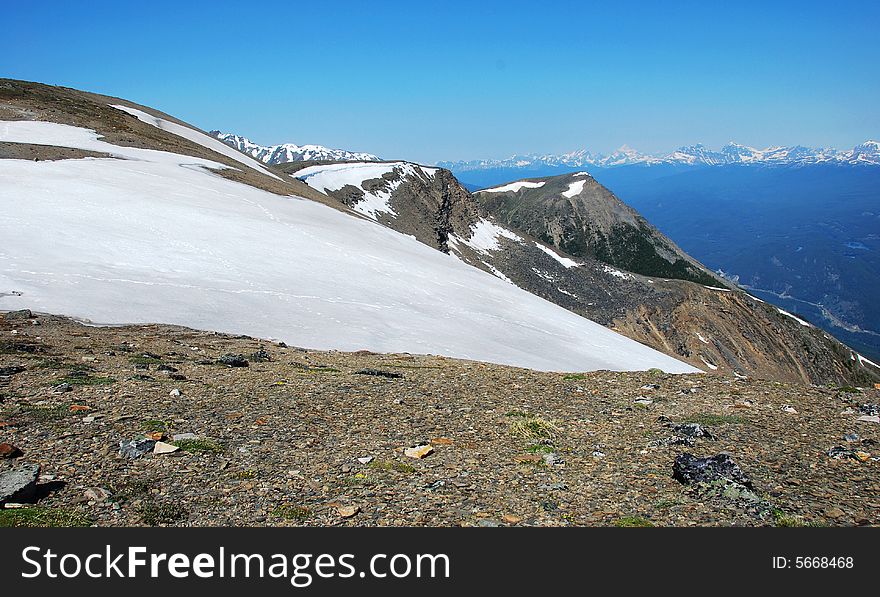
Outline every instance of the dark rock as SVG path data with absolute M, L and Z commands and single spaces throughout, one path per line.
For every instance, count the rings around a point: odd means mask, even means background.
M 5 318 L 7 321 L 16 320 L 20 320 L 33 319 L 34 317 L 33 313 L 27 309 L 22 310 L 12 311 L 5 314 Z
M 859 405 L 859 411 L 863 414 L 870 416 L 880 415 L 880 404 L 866 404 Z
M 706 483 L 723 480 L 740 484 L 747 488 L 752 489 L 752 482 L 728 454 L 719 454 L 711 457 L 699 458 L 689 453 L 682 453 L 677 456 L 673 465 L 673 478 L 683 484 Z
M 713 439 L 712 434 L 698 423 L 685 423 L 673 426 L 673 431 L 678 435 L 694 439 L 699 438 Z
M 249 363 L 246 358 L 242 355 L 238 354 L 226 354 L 219 357 L 218 362 L 222 364 L 226 365 L 230 367 L 248 367 Z
M 26 370 L 26 368 L 22 366 L 10 366 L 8 367 L 0 367 L 0 376 L 9 376 L 17 374 L 22 372 Z
M 133 459 L 139 458 L 144 455 L 151 452 L 155 448 L 156 441 L 149 439 L 135 439 L 137 440 L 120 441 L 120 448 L 119 453 L 123 456 Z
M 70 384 L 65 382 L 57 385 L 53 387 L 54 392 L 58 393 L 62 393 L 69 392 L 73 390 L 73 388 Z
M 34 499 L 36 492 L 36 486 L 40 471 L 40 466 L 36 464 L 28 464 L 0 473 L 0 505 L 8 503 L 25 503 L 30 502 Z
M 22 457 L 23 455 L 22 451 L 17 447 L 11 444 L 7 443 L 0 443 L 0 459 L 10 459 Z
M 259 362 L 267 362 L 271 361 L 271 354 L 263 348 L 261 348 L 253 353 L 250 357 L 252 361 Z
M 364 375 L 376 376 L 396 379 L 405 377 L 402 374 L 394 372 L 390 372 L 371 368 L 367 368 L 356 371 L 355 374 Z
M 157 371 L 163 371 L 171 373 L 175 373 L 178 372 L 178 369 L 172 366 L 165 364 L 161 364 L 157 366 Z
M 173 380 L 178 380 L 182 381 L 187 379 L 185 375 L 177 373 L 173 373 L 168 377 Z

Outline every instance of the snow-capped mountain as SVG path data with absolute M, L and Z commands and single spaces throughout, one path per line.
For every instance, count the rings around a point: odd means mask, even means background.
M 545 166 L 556 167 L 562 166 L 576 168 L 590 166 L 604 168 L 635 164 L 650 165 L 666 164 L 679 165 L 714 165 L 751 164 L 777 166 L 798 166 L 814 164 L 867 165 L 880 165 L 880 142 L 869 140 L 849 150 L 838 150 L 831 148 L 812 148 L 801 146 L 781 146 L 758 149 L 731 142 L 716 151 L 702 144 L 681 147 L 669 153 L 656 155 L 643 154 L 625 145 L 608 155 L 592 153 L 585 149 L 563 154 L 542 154 L 517 155 L 501 160 L 447 161 L 436 165 L 460 172 L 500 168 L 524 168 Z
M 315 160 L 326 161 L 380 161 L 379 157 L 368 153 L 329 148 L 319 145 L 305 145 L 301 146 L 290 143 L 271 146 L 264 146 L 256 144 L 243 136 L 217 131 L 210 131 L 213 135 L 228 145 L 266 164 L 272 165 L 291 162 Z

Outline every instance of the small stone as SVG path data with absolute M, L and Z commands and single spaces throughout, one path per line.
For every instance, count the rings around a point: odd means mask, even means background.
M 341 472 L 345 473 L 349 473 L 352 469 L 351 465 L 347 464 L 343 464 L 341 467 Z
M 522 521 L 522 518 L 518 516 L 510 514 L 506 514 L 502 516 L 502 520 L 506 523 L 514 525 Z
M 153 450 L 153 454 L 160 455 L 165 454 L 169 454 L 178 451 L 180 448 L 177 446 L 161 441 L 157 441 L 154 445 Z
M 119 442 L 120 448 L 119 453 L 123 456 L 133 459 L 139 458 L 152 451 L 157 442 L 155 440 L 147 439 L 138 439 L 126 441 L 124 440 Z
M 177 433 L 172 436 L 174 441 L 186 440 L 197 439 L 197 434 L 193 433 Z
M 539 454 L 523 454 L 515 457 L 515 461 L 518 463 L 527 464 L 537 464 L 543 462 L 543 456 Z
M 861 422 L 876 423 L 880 423 L 880 415 L 874 415 L 872 416 L 868 415 L 864 415 L 857 418 L 857 421 Z
M 18 458 L 23 456 L 23 452 L 17 447 L 11 444 L 3 442 L 5 443 L 0 443 L 0 459 L 11 459 Z
M 84 492 L 84 496 L 87 500 L 99 503 L 105 502 L 112 494 L 107 490 L 103 488 L 97 487 L 91 487 Z
M 783 412 L 785 412 L 789 414 L 798 414 L 798 412 L 793 406 L 789 405 L 784 405 L 782 408 Z
M 830 508 L 825 512 L 827 517 L 837 519 L 845 516 L 845 512 L 840 508 L 835 506 Z
M 478 527 L 493 528 L 501 526 L 498 521 L 490 519 L 482 519 L 478 521 L 477 525 Z
M 360 512 L 360 507 L 356 506 L 344 506 L 340 505 L 336 508 L 339 516 L 343 518 L 351 518 Z
M 844 435 L 844 439 L 849 443 L 853 443 L 859 441 L 860 437 L 857 433 L 849 433 Z
M 371 456 L 367 456 L 365 457 L 361 457 L 357 458 L 357 461 L 361 464 L 366 465 L 373 461 L 375 457 Z
M 53 391 L 57 393 L 63 393 L 72 391 L 73 387 L 68 383 L 64 382 L 53 387 Z
M 91 406 L 76 404 L 72 404 L 69 408 L 70 412 L 83 412 L 91 410 Z
M 24 366 L 10 366 L 8 367 L 0 367 L 0 376 L 11 376 L 22 372 L 26 370 Z
M 159 364 L 157 367 L 157 371 L 170 373 L 174 373 L 179 372 L 177 371 L 179 370 L 172 366 L 165 364 Z
M 178 397 L 182 396 L 182 393 L 180 389 L 176 388 L 174 388 L 169 392 L 169 396 L 174 397 Z
M 145 433 L 145 438 L 155 441 L 162 441 L 165 437 L 165 433 L 162 431 L 155 431 L 153 432 L 149 432 Z
M 32 501 L 35 496 L 37 482 L 40 472 L 40 466 L 36 464 L 28 464 L 0 473 L 0 505 L 8 503 L 27 503 Z
M 565 464 L 564 460 L 555 452 L 551 452 L 543 455 L 543 461 L 545 465 L 552 466 L 560 466 Z
M 407 448 L 405 449 L 404 454 L 408 457 L 416 459 L 421 459 L 433 453 L 434 450 L 432 446 L 428 445 L 418 445 L 418 446 Z
M 858 460 L 862 462 L 865 462 L 869 460 L 871 455 L 869 453 L 862 451 L 854 451 L 853 456 Z
M 634 400 L 634 403 L 640 405 L 647 406 L 653 403 L 653 400 L 649 398 L 640 396 Z
M 430 439 L 430 443 L 435 446 L 442 446 L 453 445 L 453 440 L 445 437 L 440 437 L 436 438 Z

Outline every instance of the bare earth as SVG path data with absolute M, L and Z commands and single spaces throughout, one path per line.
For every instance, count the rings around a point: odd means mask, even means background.
M 36 507 L 58 518 L 107 526 L 132 525 L 453 525 L 771 525 L 778 524 L 875 525 L 880 523 L 880 424 L 857 420 L 880 400 L 878 389 L 808 387 L 706 375 L 674 376 L 658 372 L 626 374 L 603 372 L 574 375 L 546 373 L 431 356 L 306 351 L 259 340 L 167 326 L 89 327 L 58 316 L 0 316 L 0 369 L 23 365 L 25 371 L 0 376 L 0 440 L 21 449 L 22 458 L 0 458 L 0 473 L 25 463 L 38 463 L 42 471 Z M 727 452 L 753 482 L 752 495 L 723 487 L 684 485 L 672 478 L 673 462 L 683 451 L 702 457 Z M 166 441 L 181 433 L 196 434 L 173 453 L 130 458 L 120 455 L 119 441 L 144 438 L 146 432 L 164 432 Z M 652 446 L 652 442 L 676 435 L 670 426 L 685 422 L 701 422 L 713 437 L 693 439 L 693 445 Z M 216 362 L 225 353 L 245 355 L 249 367 L 232 367 Z M 405 448 L 430 445 L 434 452 L 423 458 L 408 457 Z M 22 514 L 0 509 L 0 523 L 14 524 Z M 827 453 L 835 445 L 862 456 L 831 457 Z M 355 373 L 365 368 L 403 377 Z M 61 392 L 54 387 L 66 381 L 72 390 Z

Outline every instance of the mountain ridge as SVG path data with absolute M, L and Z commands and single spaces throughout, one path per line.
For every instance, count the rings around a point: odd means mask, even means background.
M 213 130 L 209 133 L 228 145 L 266 164 L 271 165 L 303 161 L 381 161 L 379 157 L 369 153 L 330 148 L 320 145 L 309 144 L 301 146 L 293 143 L 286 143 L 269 146 L 264 146 L 251 142 L 248 138 L 232 133 L 225 133 L 218 130 Z
M 610 168 L 627 165 L 670 165 L 703 166 L 728 165 L 800 166 L 814 164 L 831 164 L 855 166 L 880 166 L 880 141 L 868 140 L 850 149 L 812 148 L 798 145 L 792 146 L 776 146 L 760 149 L 730 142 L 717 151 L 700 144 L 680 147 L 670 152 L 661 154 L 645 154 L 625 145 L 610 154 L 594 153 L 583 149 L 561 154 L 535 154 L 517 155 L 504 159 L 465 160 L 457 161 L 440 161 L 435 164 L 458 172 L 501 168 L 568 167 L 574 168 L 585 167 Z

